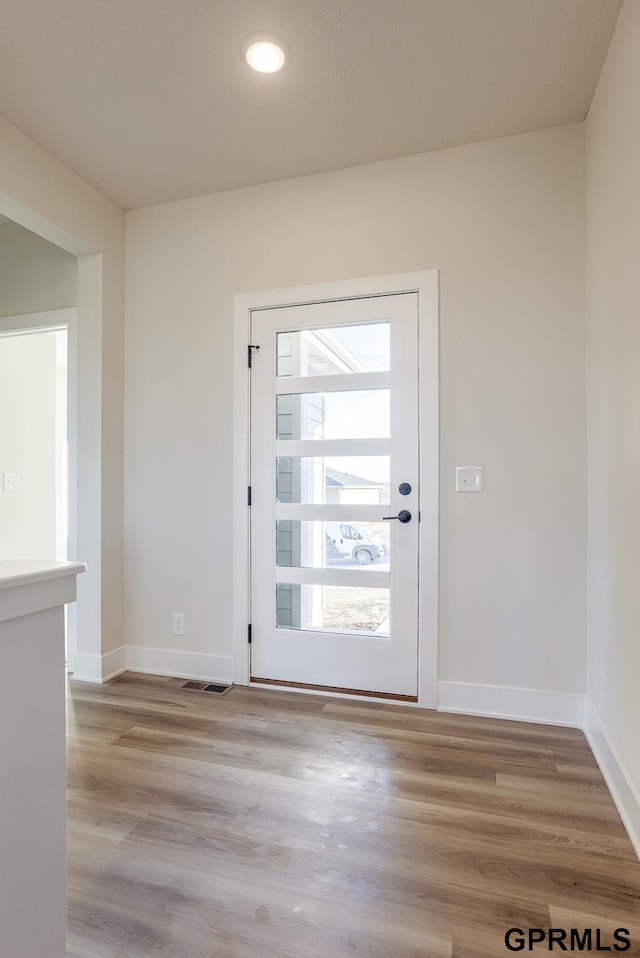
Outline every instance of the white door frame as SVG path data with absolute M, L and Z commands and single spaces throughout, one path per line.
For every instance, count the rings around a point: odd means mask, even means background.
M 65 329 L 67 333 L 67 354 L 68 358 L 67 379 L 67 415 L 68 477 L 67 504 L 69 523 L 67 543 L 67 558 L 77 555 L 77 524 L 72 519 L 77 513 L 77 481 L 75 466 L 78 457 L 77 444 L 77 326 L 78 310 L 75 306 L 0 318 L 0 336 L 9 336 Z M 66 633 L 68 670 L 71 671 L 77 648 L 77 624 L 76 603 L 70 603 L 66 608 Z M 56 497 L 56 511 L 58 506 Z
M 69 434 L 76 436 L 75 451 L 69 448 L 69 559 L 87 562 L 87 573 L 78 578 L 78 596 L 70 615 L 77 617 L 77 646 L 70 665 L 76 676 L 94 682 L 103 682 L 109 675 L 103 675 L 102 642 L 102 459 L 102 367 L 103 255 L 101 251 L 46 218 L 7 193 L 0 192 L 0 214 L 77 257 L 77 317 L 68 342 L 70 386 L 69 409 L 76 412 L 69 424 Z
M 437 705 L 438 655 L 438 601 L 439 433 L 439 315 L 438 270 L 430 270 L 324 284 L 245 293 L 234 296 L 233 495 L 233 595 L 233 682 L 240 685 L 248 685 L 250 677 L 249 647 L 247 633 L 250 609 L 250 532 L 247 490 L 249 483 L 250 409 L 250 375 L 247 360 L 252 310 L 409 292 L 418 292 L 419 334 L 420 507 L 419 564 L 418 707 L 435 709 Z

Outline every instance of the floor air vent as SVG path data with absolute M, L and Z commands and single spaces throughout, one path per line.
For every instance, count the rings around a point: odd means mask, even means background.
M 181 687 L 188 690 L 211 692 L 219 694 L 224 694 L 230 690 L 231 686 L 227 686 L 197 681 L 186 681 Z

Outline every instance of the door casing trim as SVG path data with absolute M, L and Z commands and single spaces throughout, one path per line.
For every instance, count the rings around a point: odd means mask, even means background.
M 238 294 L 234 296 L 233 482 L 232 628 L 233 632 L 233 680 L 235 684 L 248 685 L 250 678 L 250 652 L 247 633 L 250 611 L 250 522 L 247 489 L 250 483 L 250 372 L 247 361 L 251 316 L 253 310 L 411 292 L 418 293 L 419 354 L 420 504 L 418 643 L 418 707 L 437 709 L 438 671 L 438 578 L 439 556 L 439 275 L 436 269 L 315 285 L 294 287 Z

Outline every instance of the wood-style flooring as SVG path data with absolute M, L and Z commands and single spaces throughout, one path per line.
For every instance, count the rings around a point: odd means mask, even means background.
M 104 688 L 71 682 L 68 701 L 69 887 L 68 958 L 482 958 L 508 956 L 504 933 L 514 927 L 601 929 L 601 944 L 611 944 L 615 928 L 629 928 L 633 954 L 640 954 L 640 866 L 581 731 L 433 713 L 401 706 L 236 687 L 224 696 L 176 688 L 177 682 L 128 674 Z

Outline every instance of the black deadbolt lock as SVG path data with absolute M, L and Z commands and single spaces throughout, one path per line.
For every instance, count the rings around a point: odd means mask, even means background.
M 404 482 L 399 485 L 398 490 L 401 495 L 405 496 L 410 494 L 412 490 L 410 483 Z

